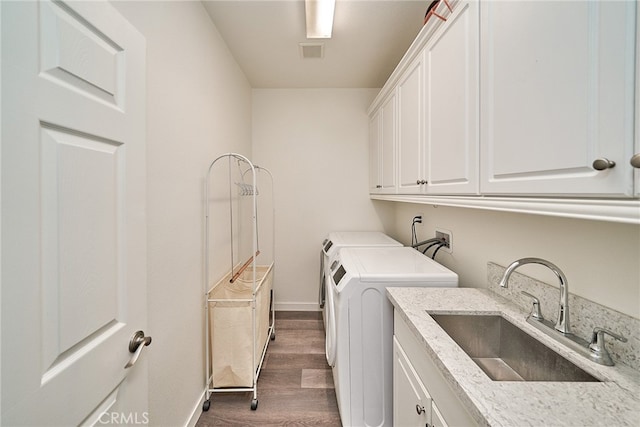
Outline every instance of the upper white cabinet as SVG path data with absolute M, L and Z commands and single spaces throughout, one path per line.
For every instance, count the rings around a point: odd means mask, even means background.
M 379 149 L 380 140 L 381 114 L 379 110 L 370 116 L 369 127 L 369 192 L 372 194 L 378 193 L 381 189 L 380 178 L 380 147 Z
M 398 148 L 399 164 L 398 171 L 399 175 L 398 186 L 398 193 L 419 193 L 426 182 L 426 176 L 423 165 L 423 161 L 425 148 L 423 144 L 423 109 L 424 97 L 423 74 L 423 56 L 419 55 L 403 74 L 399 82 L 396 90 L 398 98 Z
M 636 3 L 631 1 L 609 2 L 583 1 L 572 2 L 506 1 L 481 2 L 481 32 L 480 36 L 481 66 L 481 158 L 482 172 L 481 193 L 494 195 L 599 196 L 614 197 L 633 196 L 633 169 L 630 164 L 634 143 L 634 104 Z
M 446 22 L 427 44 L 424 52 L 425 86 L 425 113 L 424 120 L 425 148 L 423 152 L 427 183 L 424 187 L 426 194 L 478 194 L 478 163 L 479 137 L 478 98 L 479 86 L 478 46 L 479 17 L 478 2 L 460 2 Z
M 383 98 L 388 93 L 397 98 L 397 152 L 397 181 L 396 192 L 400 194 L 478 194 L 478 26 L 479 14 L 477 2 L 450 2 L 455 5 L 452 13 L 443 1 L 438 7 L 438 15 L 444 17 L 446 22 L 433 15 L 414 44 L 394 73 L 388 84 L 381 92 Z M 383 117 L 389 117 L 384 111 L 386 103 L 376 100 L 371 117 L 381 113 Z M 392 192 L 391 188 L 378 182 L 372 192 Z M 391 159 L 392 152 L 389 148 L 386 153 L 379 154 L 383 163 Z M 372 140 L 381 136 L 371 133 Z
M 536 0 L 499 1 L 451 0 L 452 12 L 442 0 L 437 13 L 446 20 L 433 16 L 423 28 L 368 110 L 371 118 L 380 122 L 370 134 L 377 158 L 372 174 L 377 176 L 371 192 L 373 199 L 485 209 L 640 224 L 640 170 L 631 165 L 632 157 L 640 152 L 640 32 L 636 32 L 640 14 L 637 1 L 574 1 L 544 2 Z
M 396 98 L 395 93 L 391 93 L 382 103 L 381 108 L 372 114 L 370 120 L 370 139 L 369 143 L 370 153 L 370 192 L 382 194 L 387 193 L 396 193 L 396 187 L 397 171 L 396 162 L 396 139 L 397 135 Z
M 636 197 L 640 197 L 640 55 L 637 53 L 640 48 L 640 31 L 636 31 L 636 72 L 635 77 L 636 81 L 635 112 L 635 149 L 632 158 L 630 162 L 634 168 L 634 172 L 635 180 L 634 185 Z M 640 22 L 640 8 L 636 8 L 636 23 Z

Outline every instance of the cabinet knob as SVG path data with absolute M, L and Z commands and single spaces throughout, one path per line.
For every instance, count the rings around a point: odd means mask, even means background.
M 427 184 L 427 181 L 425 180 L 418 180 L 420 179 L 416 180 L 416 184 L 418 185 L 422 185 Z
M 613 168 L 613 166 L 614 168 L 616 163 L 606 158 L 599 158 L 593 161 L 592 167 L 596 170 L 600 171 Z
M 416 404 L 416 411 L 418 415 L 420 415 L 426 412 L 425 408 L 422 406 L 418 404 Z
M 427 184 L 427 181 L 425 180 L 421 180 L 421 184 Z
M 630 161 L 630 164 L 635 168 L 640 168 L 640 153 L 635 153 L 637 154 L 633 155 Z
M 382 188 L 382 185 L 376 185 L 376 188 Z
M 416 185 L 420 185 L 421 184 L 421 180 L 417 179 L 419 180 L 416 180 Z

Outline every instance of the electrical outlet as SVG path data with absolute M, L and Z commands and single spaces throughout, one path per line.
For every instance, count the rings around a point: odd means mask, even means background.
M 449 230 L 442 229 L 436 228 L 436 232 L 435 234 L 437 238 L 443 238 L 446 243 L 446 245 L 441 249 L 444 251 L 450 253 L 452 253 L 452 232 Z

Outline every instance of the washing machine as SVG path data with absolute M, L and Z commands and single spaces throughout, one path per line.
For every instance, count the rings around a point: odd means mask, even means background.
M 325 278 L 328 270 L 335 259 L 340 249 L 346 247 L 402 247 L 402 244 L 383 233 L 378 231 L 343 231 L 341 232 L 330 232 L 322 243 L 320 266 L 319 299 L 320 308 L 323 308 L 323 315 L 325 330 L 327 326 L 326 293 L 326 283 Z
M 455 287 L 459 284 L 457 274 L 412 248 L 408 247 L 376 247 L 372 248 L 344 248 L 340 250 L 333 269 L 329 270 L 327 277 L 327 312 L 328 316 L 326 336 L 327 359 L 332 367 L 336 396 L 343 426 L 392 426 L 392 395 L 393 391 L 392 380 L 393 362 L 392 358 L 393 308 L 386 295 L 386 287 Z

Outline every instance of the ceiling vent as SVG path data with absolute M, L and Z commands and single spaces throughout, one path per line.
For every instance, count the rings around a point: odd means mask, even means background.
M 318 59 L 323 58 L 324 54 L 324 43 L 299 43 L 299 48 L 300 54 L 302 59 Z

